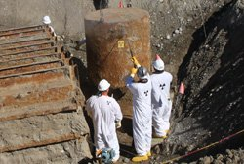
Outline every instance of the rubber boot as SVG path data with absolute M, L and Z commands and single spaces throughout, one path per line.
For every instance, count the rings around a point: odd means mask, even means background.
M 165 130 L 166 135 L 168 135 L 169 131 L 169 129 L 167 130 Z
M 169 130 L 165 130 L 165 135 L 161 136 L 159 136 L 154 133 L 153 132 L 153 136 L 151 137 L 155 138 L 159 138 L 166 139 L 167 137 L 168 132 L 169 134 Z
M 152 137 L 155 138 L 159 138 L 166 139 L 167 137 L 167 135 L 159 136 L 155 134 L 154 133 Z
M 148 160 L 148 156 L 146 155 L 142 155 L 144 156 L 137 155 L 139 156 L 136 156 L 132 158 L 132 162 L 139 162 Z

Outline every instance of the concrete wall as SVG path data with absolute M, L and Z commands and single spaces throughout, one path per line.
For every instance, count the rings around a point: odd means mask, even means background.
M 95 10 L 92 0 L 0 0 L 0 29 L 3 29 L 15 27 L 28 26 L 42 24 L 42 17 L 46 15 L 50 16 L 52 21 L 52 25 L 57 33 L 59 35 L 63 34 L 67 34 L 71 36 L 76 36 L 81 34 L 84 30 L 84 17 L 87 12 Z
M 82 36 L 81 34 L 84 33 L 84 17 L 88 12 L 95 11 L 95 7 L 94 3 L 98 4 L 100 0 L 0 0 L 0 29 L 4 29 L 16 27 L 27 26 L 42 24 L 42 17 L 46 15 L 50 16 L 52 21 L 52 25 L 59 36 L 63 34 L 78 38 Z M 117 7 L 120 0 L 109 0 L 109 7 Z M 133 5 L 140 7 L 144 0 L 133 0 Z M 123 0 L 125 7 L 126 5 L 126 0 Z

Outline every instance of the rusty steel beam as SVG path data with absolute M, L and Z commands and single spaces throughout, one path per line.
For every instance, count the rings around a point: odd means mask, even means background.
M 15 76 L 3 79 L 0 80 L 0 93 L 3 94 L 4 90 L 4 89 L 9 88 L 14 85 L 19 84 L 17 85 L 23 86 L 23 85 L 32 83 L 37 84 L 43 84 L 48 81 L 49 84 L 50 82 L 51 81 L 57 79 L 62 79 L 64 76 L 65 70 L 67 73 L 67 69 L 59 69 L 55 70 L 51 70 L 46 72 L 43 72 L 35 73 L 30 76 Z
M 17 107 L 19 108 L 30 105 L 37 104 L 41 102 L 43 103 L 48 102 L 53 102 L 61 100 L 65 100 L 69 98 L 71 98 L 71 96 L 70 94 L 74 91 L 72 86 L 71 83 L 68 85 L 54 88 L 50 88 L 46 90 L 44 89 L 40 90 L 36 90 L 39 92 L 31 92 L 24 96 L 21 96 L 21 94 L 17 95 L 8 95 L 4 96 L 4 100 L 1 102 L 4 104 L 3 108 Z
M 58 54 L 49 54 L 45 55 L 41 55 L 41 56 L 39 55 L 23 59 L 18 60 L 14 59 L 10 61 L 4 62 L 0 62 L 0 68 L 12 67 L 21 65 L 26 64 L 31 64 L 35 62 L 48 62 L 52 60 L 61 60 L 61 54 L 57 55 Z
M 52 41 L 44 43 L 30 45 L 26 46 L 24 46 L 13 48 L 3 50 L 2 49 L 0 53 L 3 54 L 8 54 L 19 53 L 28 51 L 32 50 L 32 51 L 36 49 L 45 48 L 53 47 L 54 43 L 55 42 L 50 42 Z
M 42 116 L 51 114 L 55 114 L 63 112 L 67 112 L 76 111 L 77 109 L 77 105 L 76 103 L 72 103 L 72 101 L 75 102 L 74 100 L 64 100 L 60 101 L 54 101 L 46 103 L 40 103 L 39 105 L 37 104 L 25 106 L 24 108 L 20 108 L 5 109 L 7 110 L 1 109 L 0 111 L 1 115 L 0 116 L 0 122 L 15 120 L 32 117 L 35 116 Z
M 39 34 L 44 34 L 48 35 L 49 34 L 44 32 L 46 31 L 43 29 L 38 29 L 36 30 L 23 32 L 10 34 L 8 35 L 4 35 L 0 36 L 0 40 L 11 39 L 15 38 L 28 37 Z
M 61 59 L 61 54 L 59 53 L 52 53 L 48 54 L 44 54 L 32 56 L 20 58 L 16 58 L 7 60 L 4 60 L 4 59 L 0 61 L 0 66 L 2 62 L 3 63 L 14 61 L 19 61 L 29 59 L 31 59 L 43 57 L 53 56 L 57 56 L 57 58 Z
M 48 27 L 44 25 L 36 25 L 34 26 L 25 27 L 19 28 L 14 28 L 6 30 L 0 30 L 0 36 L 5 35 L 9 35 L 13 33 L 18 33 L 22 32 L 31 31 L 39 29 L 44 29 Z
M 15 74 L 7 75 L 0 76 L 0 79 L 4 79 L 12 77 L 16 77 L 28 75 L 34 74 L 47 72 L 52 71 L 63 69 L 67 69 L 70 67 L 66 66 L 60 66 L 62 67 L 51 68 L 38 70 L 36 71 L 32 71 L 20 73 Z
M 4 49 L 13 48 L 21 46 L 29 45 L 34 44 L 36 44 L 49 41 L 55 41 L 49 38 L 44 38 L 42 39 L 33 40 L 21 41 L 9 42 L 1 44 L 0 45 L 0 49 Z
M 39 91 L 43 91 L 43 89 L 44 87 L 46 91 L 47 90 L 54 88 L 59 88 L 66 87 L 71 85 L 69 79 L 65 78 L 62 73 L 61 77 L 59 73 L 54 74 L 47 76 L 47 74 L 46 74 L 43 76 L 29 76 L 29 78 L 33 78 L 36 80 L 27 79 L 20 77 L 22 78 L 18 78 L 13 82 L 10 78 L 8 82 L 8 80 L 3 81 L 6 83 L 4 84 L 9 83 L 6 85 L 1 85 L 0 88 L 0 95 L 7 96 L 13 95 L 17 95 L 23 93 L 29 93 L 24 95 L 26 95 L 26 96 L 31 94 L 34 91 L 32 90 Z M 15 87 L 16 82 L 17 83 L 20 84 L 19 87 Z M 9 109 L 7 106 L 6 108 L 2 108 L 7 110 Z M 46 79 L 41 79 L 41 78 L 45 78 Z M 48 107 L 50 107 L 49 104 Z M 33 106 L 29 107 L 32 108 L 32 107 Z M 1 113 L 1 108 L 0 111 Z
M 58 46 L 51 46 L 53 47 L 41 48 L 33 50 L 25 51 L 21 52 L 17 52 L 6 54 L 0 54 L 0 57 L 4 56 L 17 55 L 28 53 L 35 52 L 35 53 L 39 51 L 50 50 L 55 49 L 55 52 L 61 52 L 61 48 Z
M 45 64 L 52 63 L 60 62 L 62 64 L 63 63 L 62 60 L 58 59 L 54 59 L 56 60 L 45 61 L 39 62 L 34 62 L 29 64 L 25 64 L 13 66 L 2 68 L 0 68 L 0 72 L 3 71 L 17 68 L 24 67 L 32 66 Z
M 74 66 L 69 66 L 69 63 L 56 39 L 51 34 L 50 29 L 46 26 L 31 27 L 14 29 L 0 31 L 0 94 L 2 99 L 0 101 L 0 116 L 1 128 L 5 132 L 1 139 L 0 149 L 0 153 L 10 152 L 40 146 L 44 146 L 77 139 L 80 139 L 80 133 L 76 133 L 77 129 L 76 125 L 81 123 L 75 112 L 78 108 L 83 102 L 78 92 L 73 72 Z M 29 121 L 34 122 L 38 127 L 29 126 Z M 21 129 L 20 131 L 16 133 L 17 129 Z
M 52 39 L 54 38 L 50 38 L 46 33 L 42 33 L 44 34 L 34 35 L 29 37 L 19 38 L 10 39 L 0 40 L 0 45 L 12 43 L 21 42 L 33 40 L 48 39 Z
M 0 54 L 0 59 L 3 60 L 5 59 L 10 60 L 14 58 L 18 58 L 29 57 L 37 55 L 40 55 L 54 53 L 61 53 L 61 51 L 60 47 L 51 47 L 49 48 L 41 49 L 37 51 L 26 52 L 18 54 L 16 54 L 4 56 L 2 56 L 2 58 Z
M 78 134 L 74 133 L 70 132 L 70 133 L 59 135 L 61 136 L 56 136 L 53 138 L 43 140 L 39 141 L 33 141 L 33 140 L 26 143 L 15 145 L 5 146 L 1 146 L 0 149 L 0 153 L 6 152 L 10 152 L 19 150 L 33 147 L 37 147 L 44 146 L 57 143 L 64 142 L 66 141 L 80 139 L 81 137 L 81 135 L 77 133 Z
M 2 51 L 7 50 L 12 50 L 13 49 L 14 50 L 19 48 L 28 47 L 32 46 L 45 44 L 50 43 L 53 45 L 56 43 L 52 40 L 43 40 L 45 41 L 34 42 L 36 41 L 31 41 L 27 42 L 30 44 L 21 45 L 17 45 L 13 46 L 11 43 L 12 46 L 10 47 L 6 47 L 2 48 L 0 45 L 0 53 L 2 53 Z M 20 44 L 22 42 L 16 42 Z
M 50 63 L 44 62 L 39 64 L 26 66 L 24 67 L 20 67 L 9 69 L 5 69 L 4 71 L 0 71 L 0 74 L 1 76 L 14 74 L 23 73 L 31 71 L 36 71 L 44 69 L 47 69 L 54 68 L 62 66 L 62 61 L 60 60 L 61 61 L 52 62 L 48 62 Z

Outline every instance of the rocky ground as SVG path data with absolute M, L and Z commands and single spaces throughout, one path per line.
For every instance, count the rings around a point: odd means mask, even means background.
M 177 88 L 178 84 L 183 81 L 186 89 L 185 94 L 179 103 L 180 96 L 175 92 L 175 101 L 172 119 L 172 131 L 168 139 L 157 146 L 153 147 L 154 156 L 151 159 L 151 163 L 161 162 L 208 145 L 236 132 L 243 129 L 243 85 L 244 79 L 242 71 L 243 69 L 243 34 L 243 1 L 225 1 L 207 2 L 200 4 L 196 1 L 190 5 L 186 5 L 186 8 L 181 7 L 190 2 L 184 1 L 178 2 L 159 1 L 143 6 L 150 13 L 152 30 L 151 39 L 153 53 L 160 53 L 166 64 L 166 69 L 172 72 L 175 78 L 174 87 Z M 232 140 L 233 145 L 220 143 L 221 146 L 215 146 L 214 151 L 209 148 L 200 153 L 180 159 L 180 163 L 243 163 L 243 142 L 240 137 Z M 131 131 L 124 128 L 119 134 L 122 149 L 129 152 L 121 152 L 126 157 L 119 161 L 127 163 L 128 159 L 136 152 L 129 146 L 132 142 L 131 137 Z M 190 7 L 195 8 L 190 12 L 186 12 Z M 232 146 L 233 150 L 225 149 Z M 210 156 L 203 156 L 212 153 Z M 240 135 L 244 137 L 242 132 Z
M 183 100 L 183 107 L 182 115 L 176 119 L 171 119 L 176 123 L 168 140 L 172 144 L 177 144 L 181 150 L 185 148 L 185 151 L 190 151 L 200 147 L 202 147 L 239 131 L 243 129 L 243 85 L 244 79 L 242 69 L 243 71 L 243 54 L 244 50 L 242 45 L 243 41 L 242 37 L 243 35 L 243 1 L 234 1 L 225 6 L 211 17 L 205 24 L 206 32 L 206 38 L 201 42 L 201 38 L 197 37 L 195 41 L 192 42 L 190 47 L 196 47 L 188 50 L 179 71 L 178 76 L 180 81 L 184 81 L 186 87 L 186 91 Z M 243 146 L 243 141 L 239 138 L 240 140 L 236 142 L 232 141 L 234 147 Z M 224 163 L 243 163 L 239 160 L 223 160 Z M 200 163 L 218 163 L 218 160 L 207 162 L 204 160 L 199 160 Z M 199 35 L 198 30 L 193 35 Z M 243 137 L 243 133 L 239 134 Z M 225 148 L 224 146 L 220 150 Z

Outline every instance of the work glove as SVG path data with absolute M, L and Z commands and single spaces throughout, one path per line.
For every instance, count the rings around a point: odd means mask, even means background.
M 141 66 L 136 57 L 134 55 L 131 59 L 134 64 L 134 66 L 135 64 L 137 68 L 141 67 Z
M 116 129 L 120 128 L 121 126 L 121 120 L 117 120 L 119 121 L 115 121 L 115 125 Z
M 131 70 L 131 72 L 130 76 L 134 78 L 136 73 L 137 73 L 138 69 L 133 67 Z
M 96 158 L 101 158 L 102 150 L 103 149 L 96 149 Z

